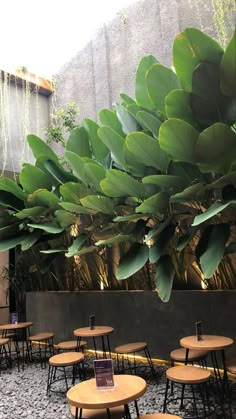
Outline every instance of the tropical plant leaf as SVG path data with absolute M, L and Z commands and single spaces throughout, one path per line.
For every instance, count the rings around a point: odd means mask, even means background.
M 113 244 L 114 243 L 119 243 L 125 241 L 130 241 L 133 237 L 133 235 L 131 234 L 125 235 L 127 234 L 121 234 L 121 233 L 117 235 L 107 239 L 97 241 L 95 244 L 96 246 L 109 245 Z
M 180 237 L 176 248 L 180 253 L 185 248 L 192 239 L 198 230 L 198 228 L 196 227 L 191 227 L 193 226 L 189 227 L 185 234 L 181 237 Z
M 40 156 L 43 155 L 47 155 L 48 157 L 48 159 L 50 159 L 54 161 L 58 161 L 58 157 L 57 156 L 51 148 L 42 140 L 38 137 L 34 135 L 28 135 L 27 137 L 27 141 L 32 151 L 34 156 L 36 159 Z
M 118 280 L 128 278 L 134 274 L 138 271 L 144 266 L 148 259 L 149 254 L 149 250 L 147 246 L 146 245 L 142 245 L 138 243 L 134 243 L 136 244 L 132 245 L 128 252 L 122 257 L 117 268 L 117 271 L 116 276 Z
M 143 184 L 126 173 L 115 169 L 107 170 L 105 179 L 101 181 L 101 187 L 103 192 L 110 197 L 116 197 L 133 196 L 141 199 L 145 197 L 145 189 Z
M 169 119 L 174 118 L 182 120 L 186 122 L 196 128 L 198 128 L 197 125 L 195 118 L 194 118 L 192 109 L 191 104 L 191 95 L 190 93 L 180 89 L 175 89 L 168 94 L 165 99 L 165 108 L 166 114 Z
M 22 188 L 15 183 L 12 179 L 6 178 L 1 178 L 0 181 L 0 191 L 3 191 L 8 192 L 13 195 L 19 199 L 23 200 L 25 199 L 27 195 L 26 194 L 22 189 Z
M 215 181 L 206 186 L 206 189 L 210 189 L 208 190 L 215 189 L 221 189 L 226 186 L 231 185 L 236 186 L 236 171 L 233 171 L 221 177 Z
M 137 160 L 143 164 L 154 167 L 163 172 L 166 172 L 170 160 L 167 154 L 161 148 L 158 140 L 153 139 L 152 137 L 143 133 L 138 132 L 134 132 L 126 137 L 126 145 L 129 151 L 133 153 Z
M 99 212 L 110 215 L 114 213 L 115 208 L 115 204 L 113 200 L 107 197 L 96 195 L 89 195 L 84 198 L 81 199 L 81 204 L 85 207 L 96 211 Z
M 55 212 L 55 216 L 57 221 L 62 228 L 65 229 L 69 227 L 75 223 L 77 219 L 77 217 L 73 214 L 70 212 L 69 212 L 62 210 L 58 210 Z
M 101 122 L 102 125 L 111 128 L 122 137 L 125 137 L 125 135 L 122 129 L 121 123 L 120 122 L 117 116 L 115 111 L 107 109 L 104 109 L 99 112 L 99 118 Z
M 169 255 L 162 255 L 158 261 L 156 268 L 155 280 L 156 286 L 157 291 L 160 298 L 163 302 L 168 302 L 170 298 L 175 272 L 171 256 Z
M 0 252 L 6 251 L 10 249 L 15 248 L 20 244 L 21 244 L 21 242 L 25 240 L 27 236 L 26 234 L 19 234 L 18 232 L 17 236 L 12 237 L 5 239 L 0 240 Z
M 50 191 L 52 187 L 51 179 L 47 175 L 47 174 L 42 171 L 38 168 L 32 165 L 28 164 L 22 168 L 19 178 L 22 186 L 24 190 L 28 193 L 33 193 L 35 190 L 40 189 L 46 189 Z
M 170 202 L 173 203 L 177 203 L 191 202 L 197 201 L 197 202 L 201 200 L 204 193 L 204 185 L 201 183 L 197 183 L 185 189 L 181 192 L 175 194 L 170 197 Z
M 68 201 L 72 203 L 79 204 L 80 204 L 80 199 L 90 194 L 90 190 L 84 185 L 79 183 L 71 182 L 69 182 L 65 184 L 60 186 L 60 192 L 64 200 L 64 201 Z
M 132 104 L 136 104 L 135 100 L 130 97 L 126 94 L 124 93 L 120 93 L 120 96 L 121 98 L 124 102 L 124 104 L 122 104 L 123 106 Z
M 162 123 L 163 122 L 153 115 L 145 111 L 138 111 L 136 117 L 138 121 L 143 127 L 151 132 L 156 139 L 158 138 L 159 130 L 160 127 Z
M 83 207 L 82 205 L 76 204 L 69 202 L 61 202 L 59 205 L 64 209 L 67 211 L 77 214 L 94 214 L 98 211 L 96 211 Z
M 81 157 L 87 157 L 91 158 L 91 151 L 87 133 L 84 127 L 80 126 L 82 127 L 77 127 L 72 130 L 66 144 L 66 150 L 69 151 L 73 152 Z
M 199 134 L 197 130 L 190 125 L 184 121 L 177 119 L 172 118 L 168 120 L 161 125 L 159 133 L 159 139 L 161 148 L 175 161 L 194 163 L 196 162 L 195 149 Z
M 114 222 L 122 222 L 131 221 L 135 221 L 135 222 L 140 219 L 144 219 L 148 217 L 148 215 L 142 214 L 143 215 L 139 214 L 132 214 L 130 215 L 118 216 L 113 219 Z
M 101 140 L 109 149 L 111 153 L 112 159 L 119 165 L 123 167 L 126 165 L 124 157 L 124 151 L 123 151 L 125 139 L 117 133 L 111 128 L 104 126 L 98 130 L 98 135 Z
M 236 242 L 231 242 L 226 248 L 225 250 L 225 254 L 235 253 L 236 251 Z
M 147 87 L 148 93 L 157 110 L 164 114 L 165 114 L 165 101 L 166 97 L 172 90 L 180 88 L 180 83 L 177 76 L 172 69 L 167 67 L 160 64 L 154 64 L 148 71 L 146 77 Z
M 39 189 L 32 193 L 33 194 L 28 195 L 28 204 L 32 206 L 43 206 L 53 210 L 58 208 L 58 207 L 60 200 L 53 192 L 48 191 L 44 189 Z
M 31 248 L 34 244 L 36 244 L 38 240 L 39 240 L 43 233 L 40 231 L 35 231 L 24 237 L 26 238 L 21 241 L 21 249 L 22 251 L 26 251 Z
M 143 203 L 137 207 L 136 206 L 135 212 L 140 213 L 142 213 L 147 214 L 145 213 L 161 214 L 166 213 L 167 210 L 169 205 L 169 195 L 164 192 L 160 192 L 143 201 Z
M 204 33 L 199 30 L 195 28 L 188 28 L 181 33 L 176 36 L 173 47 L 173 60 L 175 69 L 178 76 L 184 89 L 185 90 L 191 92 L 192 88 L 192 75 L 194 70 L 199 63 L 204 62 L 216 63 L 220 63 L 223 54 L 223 50 L 219 44 L 214 40 Z
M 155 242 L 149 249 L 149 259 L 151 263 L 153 263 L 157 262 L 162 255 L 166 253 L 166 248 L 170 240 L 171 240 L 175 233 L 175 227 L 172 223 L 165 228 L 165 229 L 161 231 L 157 238 Z
M 106 170 L 102 167 L 92 163 L 88 163 L 84 165 L 84 174 L 87 181 L 88 185 L 92 188 L 97 192 L 102 192 L 101 185 L 100 187 L 100 183 L 106 176 Z
M 235 78 L 236 70 L 236 61 L 235 57 L 236 45 L 236 30 L 235 30 L 231 40 L 230 41 L 226 49 L 222 58 L 221 65 L 221 89 L 224 94 L 228 96 L 236 96 L 236 76 Z
M 184 179 L 179 176 L 167 175 L 151 175 L 143 178 L 142 181 L 145 184 L 152 184 L 156 185 L 163 191 L 167 191 L 173 193 L 173 191 L 178 191 L 183 189 L 187 184 Z
M 43 230 L 51 234 L 56 234 L 60 233 L 64 231 L 64 228 L 60 227 L 58 223 L 54 222 L 50 222 L 48 223 L 44 223 L 40 224 L 30 223 L 27 224 L 28 227 L 33 227 L 31 228 Z
M 226 204 L 221 202 L 216 202 L 209 207 L 204 213 L 197 215 L 194 219 L 192 226 L 197 226 L 201 224 L 214 216 L 221 212 L 232 203 L 235 201 L 232 201 L 227 203 Z
M 26 218 L 32 218 L 39 217 L 44 211 L 45 213 L 45 207 L 41 206 L 33 206 L 35 207 L 25 208 L 14 215 L 17 217 L 17 218 L 22 220 Z
M 204 277 L 207 279 L 211 278 L 218 266 L 224 254 L 226 244 L 229 238 L 230 232 L 230 228 L 229 224 L 221 224 L 209 225 L 202 235 L 199 243 L 197 247 L 200 248 L 203 240 L 203 247 L 204 251 L 201 253 L 199 258 Z
M 109 154 L 109 150 L 99 137 L 97 132 L 100 127 L 99 126 L 96 122 L 90 119 L 84 119 L 83 121 L 83 125 L 89 137 L 90 142 L 91 146 L 92 152 L 96 160 L 103 165 L 107 161 L 107 157 Z M 109 167 L 109 163 L 108 166 L 106 167 Z
M 236 159 L 236 135 L 229 126 L 221 123 L 216 123 L 211 126 L 200 133 L 196 146 L 196 156 L 199 166 L 199 167 L 202 172 L 213 172 L 222 174 L 226 174 L 229 170 L 232 164 Z
M 126 135 L 132 132 L 136 131 L 140 131 L 141 129 L 140 125 L 138 123 L 134 117 L 127 111 L 127 109 L 120 104 L 119 103 L 115 103 L 114 105 L 117 115 L 118 118 L 122 126 L 122 130 Z
M 0 194 L 0 205 L 7 207 L 13 208 L 15 210 L 20 210 L 24 208 L 24 202 L 11 193 L 6 191 L 2 190 Z
M 88 236 L 84 234 L 80 234 L 73 242 L 73 244 L 68 248 L 68 252 L 66 253 L 66 257 L 71 257 L 76 255 L 78 251 L 81 247 L 86 241 L 88 238 Z
M 86 185 L 87 185 L 87 181 L 86 180 L 84 167 L 86 163 L 86 161 L 85 159 L 70 151 L 66 151 L 65 154 L 65 160 L 69 163 L 74 175 Z M 91 161 L 93 163 L 94 163 L 92 159 Z
M 158 63 L 158 61 L 154 56 L 150 55 L 142 58 L 139 64 L 136 72 L 135 87 L 135 94 L 138 105 L 145 107 L 145 108 L 153 110 L 154 108 L 153 102 L 151 100 L 147 90 L 146 81 L 146 75 L 148 71 L 152 66 L 154 64 Z
M 47 254 L 63 253 L 64 253 L 68 250 L 67 249 L 64 245 L 63 247 L 51 249 L 45 250 L 41 250 L 40 253 Z
M 66 183 L 71 181 L 73 182 L 77 181 L 77 178 L 70 173 L 64 170 L 62 166 L 59 163 L 52 160 L 45 160 L 43 164 L 48 173 L 50 173 L 54 179 L 58 181 L 61 184 Z

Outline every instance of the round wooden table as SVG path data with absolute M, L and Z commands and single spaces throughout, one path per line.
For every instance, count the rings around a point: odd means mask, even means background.
M 114 375 L 114 388 L 106 390 L 97 389 L 95 378 L 79 383 L 70 389 L 67 393 L 67 400 L 71 406 L 76 407 L 76 414 L 75 419 L 79 419 L 78 412 L 80 408 L 80 414 L 82 414 L 82 409 L 107 409 L 107 415 L 110 419 L 110 414 L 109 409 L 113 407 L 124 406 L 126 417 L 131 417 L 129 412 L 128 403 L 134 401 L 136 402 L 137 416 L 139 416 L 138 412 L 137 399 L 145 393 L 147 386 L 146 381 L 140 377 L 133 375 Z
M 23 331 L 22 350 L 22 367 L 24 370 L 25 358 L 25 344 L 26 346 L 26 351 L 29 357 L 29 352 L 28 341 L 27 339 L 29 335 L 29 329 L 33 324 L 33 322 L 19 322 L 17 323 L 12 323 L 8 324 L 0 325 L 0 332 L 2 329 L 2 336 L 4 339 L 7 335 L 9 331 L 13 331 L 15 336 L 17 330 L 21 330 Z M 20 368 L 20 350 L 18 342 L 14 335 L 14 342 L 17 360 L 18 367 L 18 371 Z
M 186 349 L 186 354 L 185 363 L 189 362 L 188 361 L 188 353 L 190 349 L 202 350 L 206 350 L 210 351 L 211 358 L 214 371 L 215 379 L 216 377 L 217 386 L 220 386 L 219 390 L 219 394 L 224 395 L 226 389 L 228 389 L 228 379 L 225 358 L 225 349 L 233 345 L 234 342 L 233 339 L 224 336 L 212 335 L 203 335 L 203 340 L 197 340 L 196 334 L 192 336 L 188 336 L 180 339 L 180 345 Z M 220 374 L 220 366 L 217 357 L 217 352 L 219 351 L 221 355 L 221 366 L 223 369 L 223 380 Z
M 110 359 L 111 357 L 111 351 L 110 346 L 109 335 L 115 330 L 111 327 L 107 326 L 95 326 L 92 330 L 90 327 L 86 327 L 80 328 L 74 330 L 74 335 L 77 336 L 78 342 L 78 348 L 80 345 L 81 338 L 92 338 L 96 357 L 97 359 L 97 351 L 96 338 L 101 337 L 102 346 L 103 354 L 103 358 L 107 358 L 107 352 L 109 353 Z M 106 337 L 106 341 L 105 343 L 105 339 Z

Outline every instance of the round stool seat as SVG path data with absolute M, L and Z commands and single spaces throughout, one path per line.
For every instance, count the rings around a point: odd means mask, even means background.
M 202 350 L 198 350 L 190 349 L 188 355 L 188 361 L 200 360 L 201 359 L 206 357 L 208 353 L 208 351 Z M 170 353 L 170 358 L 173 360 L 181 362 L 185 362 L 186 350 L 185 348 L 179 348 L 174 350 Z
M 49 364 L 56 367 L 73 365 L 80 362 L 84 360 L 84 355 L 80 352 L 63 352 L 65 353 L 58 354 L 53 356 L 49 358 Z
M 153 414 L 147 414 L 143 416 L 140 416 L 140 419 L 181 419 L 181 417 L 179 416 L 174 415 L 170 414 L 162 413 L 155 413 Z
M 106 409 L 83 409 L 82 412 L 82 419 L 103 419 L 107 417 L 107 413 Z M 124 407 L 122 406 L 118 406 L 120 407 L 115 407 L 110 409 L 112 419 L 122 419 L 124 416 Z M 75 416 L 75 407 L 71 407 L 71 413 L 74 418 Z
M 9 341 L 9 338 L 0 338 L 0 346 L 6 345 Z
M 115 348 L 115 352 L 121 354 L 125 354 L 132 353 L 136 352 L 141 351 L 147 348 L 147 343 L 145 342 L 136 342 L 134 343 L 130 343 L 119 346 Z
M 233 358 L 231 359 L 226 362 L 226 368 L 229 373 L 236 375 L 236 358 Z
M 76 350 L 77 348 L 77 341 L 75 340 L 73 341 L 67 341 L 61 342 L 57 344 L 57 348 L 61 350 Z M 81 340 L 80 342 L 80 346 L 78 347 L 84 347 L 87 343 L 88 342 Z
M 43 333 L 39 333 L 32 336 L 30 336 L 27 338 L 31 341 L 42 341 L 50 339 L 54 337 L 54 334 L 52 333 L 45 333 L 41 332 Z
M 195 384 L 202 383 L 208 381 L 211 375 L 211 374 L 208 370 L 188 365 L 183 365 L 185 366 L 177 366 L 169 368 L 166 372 L 166 375 L 169 380 L 175 382 L 186 384 Z

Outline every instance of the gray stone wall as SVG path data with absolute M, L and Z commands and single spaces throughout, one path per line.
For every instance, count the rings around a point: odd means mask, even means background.
M 4 175 L 8 176 L 12 173 L 17 173 L 21 170 L 22 163 L 35 161 L 27 145 L 26 138 L 27 134 L 34 134 L 43 138 L 45 131 L 48 127 L 49 113 L 48 97 L 42 94 L 28 91 L 25 86 L 17 85 L 13 81 L 9 81 L 0 83 L 0 158 L 0 176 L 4 168 Z
M 224 39 L 231 37 L 235 26 L 235 0 L 142 0 L 131 5 L 111 22 L 102 26 L 98 32 L 96 37 L 69 62 L 65 64 L 56 76 L 57 94 L 57 107 L 64 107 L 70 101 L 76 102 L 80 108 L 81 117 L 89 117 L 97 120 L 97 114 L 99 110 L 106 107 L 111 108 L 113 102 L 117 100 L 122 91 L 132 96 L 134 95 L 134 87 L 135 71 L 139 61 L 145 55 L 152 54 L 156 56 L 160 62 L 166 65 L 172 65 L 172 45 L 175 36 L 187 27 L 196 27 L 216 38 L 221 38 L 221 44 Z M 224 21 L 223 28 L 219 26 L 215 15 L 221 13 L 220 7 L 221 3 L 225 5 Z

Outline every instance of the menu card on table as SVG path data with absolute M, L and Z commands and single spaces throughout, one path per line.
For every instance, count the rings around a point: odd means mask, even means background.
M 96 382 L 96 385 L 97 389 L 113 389 L 114 387 L 114 380 L 113 363 L 112 359 L 100 359 L 98 360 L 94 360 L 94 370 Z
M 93 330 L 95 329 L 95 315 L 91 315 L 89 318 L 90 329 Z
M 196 331 L 196 336 L 198 341 L 204 340 L 203 334 L 202 321 L 199 321 L 195 323 Z

